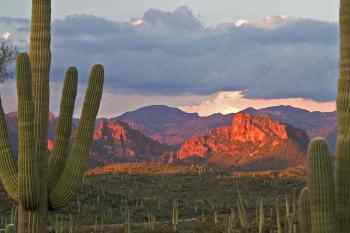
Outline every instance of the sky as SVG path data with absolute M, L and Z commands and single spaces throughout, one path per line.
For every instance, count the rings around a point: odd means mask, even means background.
M 112 117 L 137 108 L 155 104 L 162 104 L 180 108 L 189 112 L 196 112 L 204 116 L 219 112 L 224 113 L 236 112 L 248 107 L 260 108 L 277 105 L 289 105 L 315 111 L 335 111 L 336 83 L 338 72 L 338 28 L 336 22 L 338 2 L 332 1 L 299 0 L 289 1 L 274 0 L 256 1 L 247 0 L 243 1 L 216 1 L 182 0 L 147 0 L 143 1 L 93 0 L 77 1 L 53 1 L 53 39 L 52 43 L 53 57 L 51 93 L 51 111 L 58 112 L 60 91 L 65 70 L 72 64 L 78 67 L 81 87 L 79 91 L 78 104 L 82 101 L 90 67 L 95 63 L 103 63 L 106 69 L 106 82 L 100 116 Z M 1 0 L 6 2 L 0 10 L 0 37 L 17 44 L 22 50 L 26 50 L 28 44 L 29 24 L 29 0 L 18 7 L 20 1 Z M 0 85 L 0 92 L 7 112 L 16 110 L 16 97 L 14 81 Z M 236 27 L 237 19 L 249 19 L 249 26 Z M 272 15 L 288 15 L 293 17 L 275 17 L 265 18 Z
M 62 0 L 58 1 L 52 1 L 53 7 L 53 18 L 62 18 L 68 15 L 77 14 L 90 14 L 118 21 L 126 21 L 134 17 L 139 17 L 146 11 L 151 8 L 166 10 L 171 11 L 180 6 L 189 6 L 199 18 L 208 25 L 212 25 L 221 22 L 240 19 L 240 18 L 257 19 L 271 15 L 286 15 L 298 17 L 303 17 L 333 21 L 337 20 L 339 0 L 266 0 L 218 0 L 216 1 L 210 0 L 119 0 Z M 25 17 L 29 17 L 31 0 L 1 0 L 0 16 Z

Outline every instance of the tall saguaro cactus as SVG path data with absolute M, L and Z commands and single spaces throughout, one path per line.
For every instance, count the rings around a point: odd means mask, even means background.
M 47 218 L 49 210 L 63 207 L 70 201 L 77 190 L 80 186 L 83 174 L 85 170 L 93 133 L 95 121 L 99 107 L 103 90 L 104 70 L 102 65 L 95 65 L 92 69 L 88 87 L 85 98 L 79 125 L 71 143 L 72 120 L 77 89 L 78 71 L 73 67 L 69 68 L 66 74 L 60 108 L 60 113 L 57 128 L 57 134 L 53 150 L 50 154 L 47 147 L 48 133 L 49 99 L 49 77 L 51 61 L 50 41 L 51 9 L 51 0 L 32 0 L 32 23 L 30 41 L 30 51 L 29 56 L 25 53 L 19 54 L 17 58 L 17 79 L 18 113 L 19 144 L 17 161 L 10 145 L 5 116 L 0 100 L 0 177 L 5 189 L 10 197 L 17 202 L 19 207 L 18 220 L 18 233 L 45 233 L 47 228 Z
M 338 82 L 337 107 L 337 138 L 336 153 L 335 172 L 333 169 L 333 162 L 331 156 L 329 155 L 327 143 L 324 139 L 317 139 L 312 142 L 309 147 L 308 186 L 309 193 L 310 207 L 303 202 L 303 207 L 300 203 L 299 209 L 308 208 L 311 213 L 311 233 L 350 233 L 350 0 L 340 0 L 340 19 L 339 17 L 341 42 L 340 45 L 340 76 Z M 300 211 L 300 219 L 306 219 L 307 209 L 304 212 Z

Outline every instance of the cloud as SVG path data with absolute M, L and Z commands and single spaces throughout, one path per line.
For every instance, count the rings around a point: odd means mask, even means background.
M 165 12 L 160 10 L 154 9 L 148 10 L 144 15 L 143 19 L 146 24 L 150 24 L 153 27 L 158 27 L 163 30 L 184 31 L 197 31 L 202 29 L 202 25 L 200 21 L 195 17 L 190 9 L 184 6 L 178 8 L 173 12 Z
M 154 9 L 147 11 L 141 19 L 143 23 L 135 26 L 128 22 L 115 22 L 89 15 L 71 16 L 53 23 L 53 79 L 57 81 L 61 80 L 65 69 L 72 64 L 78 67 L 81 81 L 86 83 L 92 63 L 103 63 L 106 68 L 106 87 L 110 93 L 124 95 L 134 95 L 177 96 L 181 95 L 204 96 L 223 91 L 241 91 L 246 98 L 304 98 L 322 101 L 333 101 L 336 95 L 336 81 L 338 73 L 338 29 L 336 24 L 303 19 L 293 20 L 274 29 L 265 29 L 254 27 L 204 27 L 188 8 L 182 7 L 172 12 L 166 12 Z
M 216 113 L 228 114 L 229 113 L 238 112 L 250 107 L 258 109 L 267 107 L 283 105 L 287 105 L 311 111 L 333 112 L 336 108 L 336 104 L 335 101 L 324 102 L 320 102 L 308 99 L 298 98 L 274 99 L 251 99 L 245 98 L 241 91 L 234 92 L 220 92 L 207 97 L 207 98 L 194 104 L 188 104 L 178 107 L 187 112 L 195 112 L 203 116 L 207 116 Z
M 164 95 L 153 95 L 131 94 L 126 93 L 122 94 L 115 93 L 108 91 L 104 91 L 98 117 L 115 117 L 129 111 L 133 111 L 138 108 L 153 105 L 165 105 L 175 107 L 189 105 L 187 104 L 194 105 L 202 102 L 211 97 L 210 96 L 196 95 L 182 95 L 178 96 Z M 3 108 L 6 113 L 17 111 L 17 105 L 16 82 L 13 80 L 9 80 L 4 84 L 0 84 L 0 97 Z M 62 92 L 63 84 L 62 82 L 51 82 L 50 87 L 50 111 L 57 115 L 59 112 L 59 106 Z M 82 105 L 84 98 L 86 87 L 86 85 L 79 84 L 75 107 L 74 116 L 79 118 L 82 109 Z

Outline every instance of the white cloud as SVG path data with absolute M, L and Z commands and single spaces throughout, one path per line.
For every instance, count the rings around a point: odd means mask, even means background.
M 335 111 L 336 105 L 334 101 L 324 102 L 320 102 L 312 100 L 300 98 L 271 99 L 249 99 L 244 96 L 242 92 L 239 91 L 235 92 L 220 92 L 216 94 L 211 96 L 204 100 L 196 104 L 190 105 L 186 105 L 179 107 L 183 110 L 189 112 L 196 112 L 203 116 L 207 116 L 216 113 L 228 114 L 229 113 L 238 112 L 249 107 L 257 108 L 255 109 L 270 107 L 270 106 L 287 105 L 292 106 L 298 108 L 306 109 L 310 111 L 317 111 L 328 112 Z
M 2 37 L 4 40 L 8 40 L 10 38 L 11 34 L 12 33 L 7 32 L 3 34 Z

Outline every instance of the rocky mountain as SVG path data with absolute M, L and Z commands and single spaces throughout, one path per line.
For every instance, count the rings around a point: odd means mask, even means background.
M 271 107 L 258 110 L 257 109 L 257 113 L 262 114 L 266 114 L 277 120 L 282 121 L 299 128 L 303 129 L 307 132 L 310 137 L 314 137 L 318 136 L 327 137 L 332 134 L 332 133 L 336 128 L 336 112 L 320 112 L 318 111 L 312 112 L 302 109 L 292 107 L 288 106 L 277 106 L 275 107 Z
M 121 122 L 117 120 L 112 120 L 104 119 L 98 121 L 94 134 L 94 143 L 92 147 L 90 164 L 93 166 L 121 162 L 153 161 L 162 161 L 167 162 L 171 153 L 172 149 L 171 147 L 160 143 L 144 135 L 138 131 L 129 127 L 126 123 Z
M 184 112 L 178 109 L 165 106 L 150 106 L 126 113 L 118 117 L 110 119 L 97 119 L 94 136 L 94 143 L 91 151 L 92 155 L 89 164 L 93 167 L 112 163 L 142 161 L 201 163 L 208 163 L 242 169 L 260 169 L 291 166 L 302 162 L 308 137 L 321 136 L 327 137 L 331 142 L 335 142 L 335 127 L 336 117 L 335 113 L 312 112 L 287 106 L 279 106 L 257 110 L 249 108 L 239 113 L 226 115 L 218 114 L 206 117 L 202 117 L 197 114 Z M 7 118 L 11 140 L 16 151 L 17 145 L 17 113 L 8 113 Z M 48 146 L 50 150 L 54 146 L 55 128 L 58 119 L 50 113 L 49 136 Z M 77 126 L 77 119 L 73 125 Z
M 132 112 L 128 112 L 116 118 L 121 121 L 126 123 L 131 127 L 160 142 L 171 145 L 180 145 L 187 139 L 195 135 L 204 135 L 210 131 L 208 130 L 230 124 L 231 118 L 218 113 L 208 117 L 201 117 L 196 113 L 187 113 L 179 109 L 166 106 L 157 105 L 141 108 Z
M 168 162 L 174 151 L 172 147 L 162 144 L 144 135 L 140 132 L 134 129 L 130 128 L 127 124 L 114 119 L 98 119 L 96 123 L 96 127 L 93 138 L 94 140 L 91 150 L 91 154 L 89 162 L 90 167 L 93 167 L 113 163 L 143 161 L 163 161 Z M 18 144 L 17 119 L 17 113 L 10 113 L 6 115 L 7 119 L 8 130 L 13 150 L 17 153 Z M 55 126 L 56 128 L 58 118 L 50 113 L 49 117 L 48 146 L 49 150 L 53 149 L 55 136 Z M 73 132 L 77 125 L 78 120 L 73 120 Z
M 204 136 L 195 136 L 185 142 L 181 147 L 177 153 L 177 158 L 181 161 L 192 161 L 200 158 L 207 163 L 242 170 L 259 170 L 282 169 L 299 165 L 304 163 L 309 138 L 305 132 L 290 125 L 274 120 L 270 117 L 265 115 L 252 115 L 242 112 L 234 115 L 231 126 L 214 129 Z
M 162 143 L 166 143 L 172 145 L 179 145 L 193 136 L 201 136 L 206 134 L 211 130 L 220 127 L 229 126 L 232 122 L 232 117 L 236 114 L 226 114 L 228 115 L 216 114 L 205 117 L 201 117 L 197 114 L 193 113 L 187 113 L 175 108 L 171 108 L 166 106 L 152 106 L 139 109 L 135 111 L 126 113 L 116 118 L 126 123 L 131 127 L 140 131 L 146 135 Z M 288 124 L 306 131 L 310 138 L 318 136 L 327 137 L 331 142 L 335 141 L 336 119 L 336 112 L 312 112 L 302 109 L 296 108 L 289 106 L 276 106 L 260 109 L 248 108 L 242 111 L 254 115 L 267 115 L 274 119 Z

